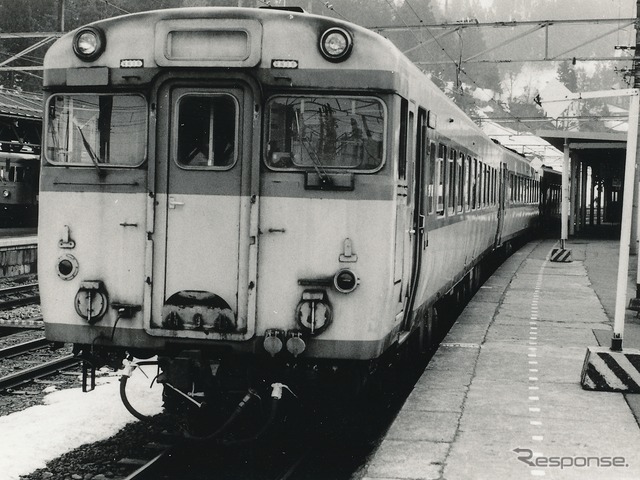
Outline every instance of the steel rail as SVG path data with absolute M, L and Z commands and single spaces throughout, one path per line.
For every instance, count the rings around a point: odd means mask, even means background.
M 7 310 L 7 309 L 19 306 L 23 306 L 31 304 L 35 304 L 39 303 L 40 299 L 39 294 L 20 298 L 15 298 L 4 301 L 0 301 L 0 310 Z
M 173 450 L 171 446 L 157 455 L 123 479 L 126 480 L 136 480 L 155 479 L 159 477 L 156 470 L 163 461 L 170 456 Z
M 313 446 L 312 446 L 295 456 L 295 460 L 291 462 L 287 468 L 276 477 L 276 480 L 290 480 L 292 477 L 310 456 L 312 452 Z
M 0 296 L 7 296 L 10 298 L 6 300 L 0 300 L 0 309 L 6 309 L 18 306 L 21 306 L 39 302 L 40 298 L 39 293 L 33 294 L 25 297 L 11 298 L 12 295 L 17 294 L 24 294 L 31 290 L 37 290 L 38 286 L 38 283 L 30 283 L 21 285 L 13 286 L 0 289 Z
M 81 359 L 72 355 L 68 355 L 15 373 L 0 378 L 0 391 L 6 390 L 52 374 L 64 369 L 68 368 L 80 362 Z
M 28 290 L 38 286 L 38 285 L 37 281 L 36 283 L 32 283 L 13 286 L 1 288 L 0 291 L 0 295 L 13 293 L 20 292 L 24 290 Z
M 17 344 L 13 345 L 0 349 L 0 359 L 7 358 L 16 355 L 39 349 L 51 344 L 52 342 L 48 341 L 45 337 L 40 338 Z

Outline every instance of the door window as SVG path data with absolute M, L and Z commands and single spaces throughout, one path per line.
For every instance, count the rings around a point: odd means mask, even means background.
M 180 98 L 178 105 L 177 161 L 180 167 L 190 169 L 227 169 L 232 167 L 236 161 L 237 155 L 237 137 L 238 107 L 235 98 L 230 95 L 224 94 L 215 96 L 193 95 L 186 95 Z

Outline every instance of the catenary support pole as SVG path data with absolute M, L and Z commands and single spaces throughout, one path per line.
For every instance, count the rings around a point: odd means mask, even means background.
M 625 173 L 620 246 L 616 293 L 616 299 L 613 336 L 611 343 L 611 350 L 618 351 L 622 350 L 626 304 L 626 296 L 631 235 L 631 222 L 635 182 L 637 136 L 638 132 L 638 119 L 640 107 L 637 89 L 634 94 L 630 96 L 629 119 L 625 165 Z
M 637 164 L 640 157 L 640 152 L 637 151 L 640 146 L 640 140 L 636 145 L 636 161 L 635 186 L 633 208 L 635 215 L 632 214 L 632 224 L 630 248 L 630 253 L 634 255 L 639 255 L 640 225 L 640 189 L 638 185 L 640 181 L 640 170 Z M 632 67 L 633 75 L 633 85 L 636 90 L 640 88 L 640 33 L 640 27 L 638 23 L 640 20 L 640 0 L 636 0 L 636 17 L 637 19 L 635 31 L 635 47 Z M 640 301 L 640 262 L 638 262 L 637 270 L 636 293 L 636 302 Z
M 638 241 L 640 238 L 640 224 L 639 191 L 637 187 L 634 192 L 631 238 L 630 245 L 630 254 L 637 255 L 639 246 Z M 640 27 L 636 21 L 635 43 L 635 47 L 632 67 L 633 77 L 633 87 L 637 89 L 640 88 L 640 67 L 639 63 L 640 47 Z M 636 17 L 640 22 L 640 0 L 636 0 Z M 636 188 L 640 179 L 640 172 L 636 166 L 635 180 Z M 640 276 L 640 261 L 638 264 L 638 276 Z M 639 292 L 636 292 L 636 300 L 640 299 Z M 640 156 L 640 152 L 636 152 L 636 161 Z M 636 148 L 640 147 L 639 141 Z M 638 284 L 636 288 L 638 289 Z
M 587 162 L 580 162 L 581 167 L 580 172 L 582 176 L 582 180 L 580 180 L 580 228 L 584 231 L 587 227 L 587 183 L 588 179 L 587 174 Z
M 564 152 L 562 178 L 562 191 L 561 214 L 561 248 L 565 249 L 565 244 L 568 238 L 570 191 L 569 184 L 570 162 L 570 158 L 568 140 L 569 139 L 565 138 L 563 154 Z
M 575 235 L 576 229 L 576 218 L 577 206 L 576 202 L 577 170 L 577 161 L 574 154 L 574 158 L 570 158 L 570 184 L 569 189 L 570 193 L 569 210 L 569 235 L 571 236 Z

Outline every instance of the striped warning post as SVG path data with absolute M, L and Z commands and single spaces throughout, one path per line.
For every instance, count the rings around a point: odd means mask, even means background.
M 551 252 L 550 259 L 551 262 L 571 262 L 571 250 L 560 248 L 553 248 Z
M 634 349 L 625 349 L 621 351 L 613 351 L 607 347 L 588 347 L 581 377 L 581 383 L 584 390 L 592 390 L 631 393 L 640 393 L 640 350 Z

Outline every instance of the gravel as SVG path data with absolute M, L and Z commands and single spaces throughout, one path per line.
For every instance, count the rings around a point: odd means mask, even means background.
M 84 445 L 49 462 L 46 468 L 37 470 L 28 475 L 20 476 L 20 480 L 100 480 L 125 478 L 135 467 L 118 463 L 125 458 L 148 459 L 159 453 L 157 449 L 149 446 L 150 442 L 160 442 L 164 431 L 175 428 L 168 416 L 158 416 L 151 422 L 146 423 L 138 422 L 128 425 L 111 438 L 91 444 Z
M 111 438 L 98 442 L 84 445 L 48 462 L 46 467 L 20 477 L 21 480 L 115 480 L 124 478 L 132 471 L 132 467 L 117 463 L 124 458 L 150 458 L 158 452 L 152 448 L 145 447 L 151 442 L 159 443 L 163 431 L 174 431 L 175 426 L 168 416 L 160 415 L 151 422 L 137 422 L 129 424 Z M 58 390 L 81 387 L 80 367 L 72 371 L 36 381 L 17 390 L 0 393 L 0 416 L 8 415 L 28 408 L 35 405 L 42 405 L 45 397 L 52 387 Z M 0 349 L 16 344 L 43 337 L 43 329 L 26 329 L 0 338 Z M 39 305 L 28 305 L 0 311 L 0 319 L 28 319 L 41 315 Z M 34 275 L 0 279 L 0 288 L 34 282 L 38 279 Z M 4 366 L 0 363 L 0 375 L 4 375 L 24 366 L 17 360 Z M 66 346 L 48 354 L 57 356 L 71 354 L 71 345 Z M 36 362 L 40 359 L 39 355 L 26 360 L 26 362 Z M 0 336 L 4 330 L 0 326 Z

